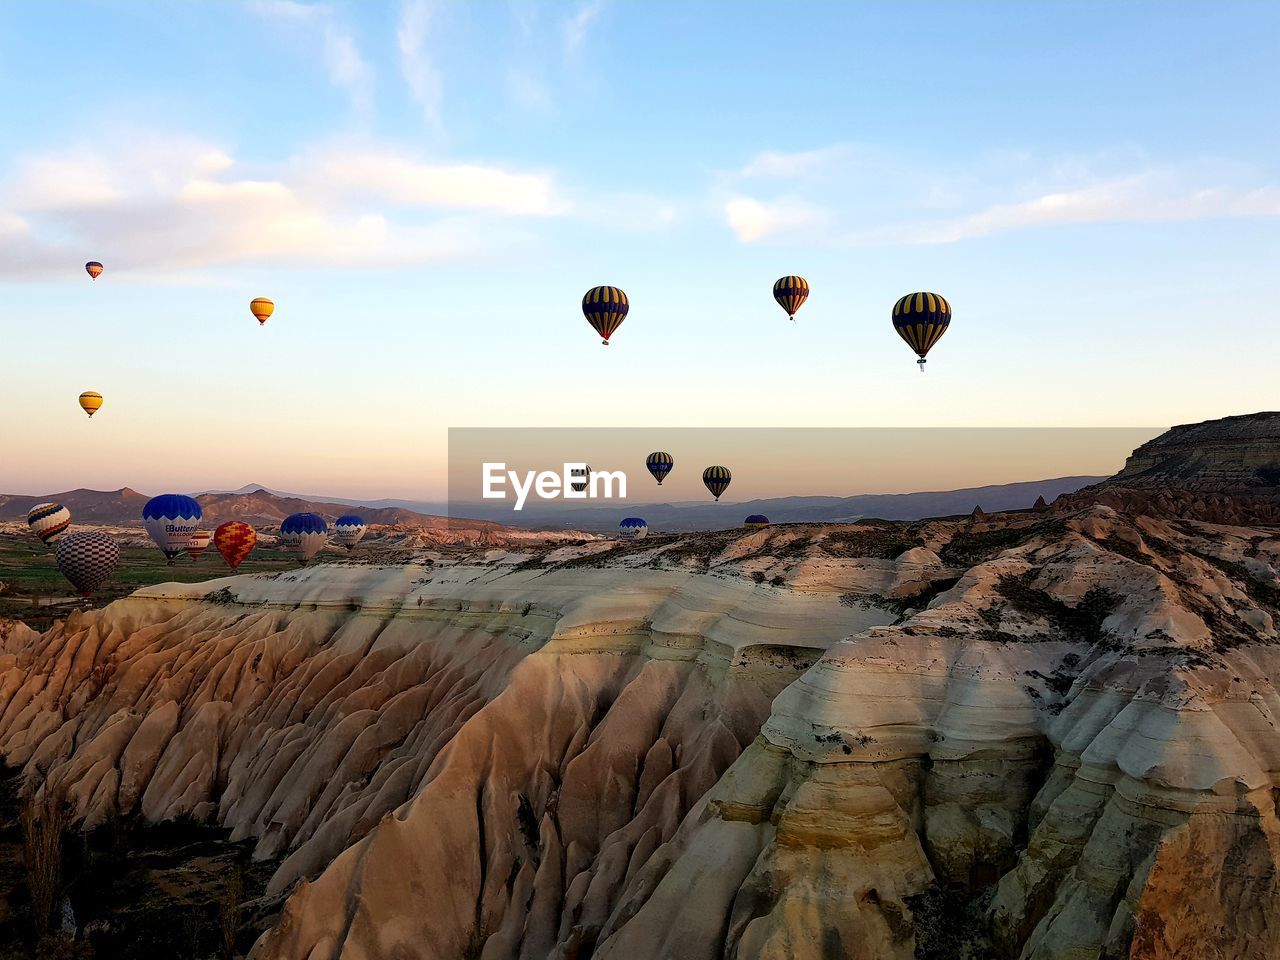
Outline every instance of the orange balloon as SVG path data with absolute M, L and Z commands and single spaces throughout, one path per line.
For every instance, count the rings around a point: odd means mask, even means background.
M 219 526 L 215 531 L 213 537 L 214 546 L 234 573 L 256 546 L 256 532 L 252 526 L 241 521 L 228 521 Z
M 269 299 L 260 297 L 252 300 L 250 304 L 251 313 L 256 317 L 261 324 L 265 324 L 266 320 L 274 313 L 274 303 Z
M 104 401 L 101 394 L 93 391 L 85 391 L 79 397 L 79 404 L 90 418 L 102 407 Z

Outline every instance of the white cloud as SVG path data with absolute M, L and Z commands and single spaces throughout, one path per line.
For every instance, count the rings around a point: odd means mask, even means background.
M 792 200 L 782 200 L 767 202 L 744 196 L 736 196 L 725 202 L 724 211 L 727 222 L 739 241 L 747 244 L 793 233 L 820 225 L 824 219 L 821 211 L 805 203 Z
M 804 152 L 787 152 L 767 151 L 754 157 L 741 171 L 742 177 L 761 177 L 794 178 L 812 175 L 829 169 L 835 164 L 849 156 L 849 148 L 838 145 Z
M 580 6 L 573 16 L 566 20 L 563 25 L 563 36 L 565 49 L 567 54 L 572 54 L 579 50 L 585 41 L 591 25 L 603 9 L 605 0 L 589 0 Z
M 299 0 L 249 0 L 249 9 L 259 16 L 285 24 L 296 30 L 306 30 L 312 33 L 320 42 L 326 69 L 330 82 L 347 93 L 355 109 L 362 113 L 371 112 L 373 103 L 373 71 L 362 55 L 354 37 L 341 23 L 335 11 L 329 5 L 320 3 L 304 3 Z
M 1221 219 L 1280 217 L 1280 186 L 1243 188 L 1223 186 L 1193 187 L 1179 182 L 1179 178 L 1166 172 L 1153 172 L 1093 184 L 1076 189 L 1044 194 L 1017 202 L 994 204 L 967 216 L 944 220 L 890 225 L 855 234 L 857 241 L 919 244 L 950 243 L 1031 228 L 1066 225 L 1122 223 L 1153 223 Z
M 544 114 L 553 112 L 553 105 L 550 93 L 545 83 L 527 70 L 513 67 L 507 71 L 507 91 L 512 101 L 522 109 Z
M 441 128 L 442 87 L 439 74 L 433 63 L 427 48 L 433 11 L 428 0 L 405 0 L 401 8 L 401 16 L 397 31 L 397 42 L 400 54 L 401 71 L 414 100 L 420 107 L 427 122 L 434 127 Z
M 887 155 L 883 152 L 848 144 L 795 153 L 769 152 L 758 154 L 738 171 L 722 176 L 715 193 L 731 198 L 724 205 L 724 218 L 741 242 L 750 243 L 804 231 L 805 241 L 829 244 L 925 244 L 948 243 L 1030 229 L 1078 224 L 1149 223 L 1280 216 L 1280 185 L 1258 181 L 1256 173 L 1217 161 L 1189 160 L 1177 165 L 1156 166 L 1132 150 L 1081 156 L 1040 157 L 1025 151 L 999 151 L 974 158 L 960 171 L 934 166 L 925 159 Z M 787 181 L 785 199 L 770 201 L 753 198 L 752 184 L 763 177 Z
M 511 172 L 497 167 L 472 164 L 423 164 L 393 150 L 330 151 L 308 160 L 328 188 L 351 193 L 373 195 L 395 204 L 482 210 L 511 215 L 550 215 L 566 212 L 567 203 L 557 196 L 553 179 L 549 174 Z
M 26 235 L 29 231 L 29 225 L 26 220 L 16 215 L 0 210 L 0 237 L 13 237 Z
M 128 270 L 164 272 L 233 263 L 387 266 L 487 256 L 523 239 L 514 219 L 564 214 L 568 209 L 549 174 L 520 172 L 475 164 L 425 164 L 391 150 L 317 151 L 278 166 L 245 171 L 226 150 L 195 140 L 136 137 L 116 142 L 20 158 L 14 178 L 0 185 L 0 276 L 27 277 L 65 270 L 66 264 L 94 257 Z

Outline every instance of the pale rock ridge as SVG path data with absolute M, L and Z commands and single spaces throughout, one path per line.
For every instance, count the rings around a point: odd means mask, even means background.
M 279 894 L 302 882 L 268 950 L 395 950 L 433 942 L 440 954 L 543 955 L 565 938 L 590 938 L 608 916 L 618 891 L 755 736 L 773 695 L 836 639 L 899 615 L 872 597 L 857 606 L 841 600 L 864 576 L 861 560 L 841 560 L 817 583 L 790 590 L 754 582 L 727 567 L 715 577 L 694 569 L 533 565 L 498 550 L 486 565 L 316 566 L 285 574 L 150 588 L 99 612 L 77 613 L 42 636 L 11 625 L 0 662 L 0 752 L 36 779 L 63 786 L 88 827 L 118 813 L 216 820 L 256 843 L 258 857 L 284 857 L 270 888 Z M 450 904 L 447 910 L 423 911 L 421 899 L 428 890 Z M 875 580 L 892 582 L 894 563 L 875 561 Z M 384 889 L 392 875 L 414 881 L 396 892 Z M 905 561 L 906 576 L 921 579 L 917 563 Z
M 915 957 L 961 916 L 978 946 L 1025 958 L 1233 956 L 1260 960 L 1280 953 L 1276 871 L 1280 740 L 1276 740 L 1280 542 L 1273 531 L 1124 516 L 1099 506 L 1071 516 L 1013 515 L 909 525 L 789 526 L 638 545 L 590 544 L 536 557 L 495 551 L 464 564 L 312 568 L 284 576 L 156 588 L 38 635 L 11 627 L 0 660 L 0 752 L 68 788 L 88 823 L 117 809 L 214 818 L 282 860 L 271 887 L 290 896 L 278 923 L 255 947 L 254 958 L 734 958 Z
M 926 895 L 934 884 L 968 893 L 974 935 L 983 929 L 1003 955 L 1035 958 L 1232 956 L 1262 959 L 1280 953 L 1276 868 L 1280 845 L 1274 793 L 1280 785 L 1280 699 L 1275 688 L 1280 652 L 1256 594 L 1277 589 L 1275 534 L 1126 520 L 1101 507 L 1068 522 L 1062 536 L 1036 538 L 972 569 L 928 609 L 900 626 L 875 628 L 839 644 L 778 697 L 761 734 L 628 888 L 604 932 L 596 957 L 766 958 L 914 957 L 923 927 L 935 922 Z M 1126 584 L 1096 613 L 1096 627 L 1068 613 Z M 1183 904 L 1182 885 L 1190 883 L 1204 915 Z

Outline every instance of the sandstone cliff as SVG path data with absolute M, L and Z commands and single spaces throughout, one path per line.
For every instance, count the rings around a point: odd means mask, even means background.
M 1280 850 L 1276 617 L 1280 542 L 1272 531 L 1125 516 L 1096 505 L 1066 516 L 1016 515 L 903 525 L 793 526 L 518 554 L 495 550 L 428 565 L 340 566 L 147 590 L 38 635 L 17 626 L 0 634 L 0 752 L 37 784 L 65 786 L 86 826 L 131 810 L 156 820 L 187 815 L 223 824 L 277 863 L 270 890 L 290 895 L 276 925 L 255 946 L 255 958 L 717 958 L 977 956 L 1070 957 L 1271 957 L 1280 952 L 1275 864 Z
M 1266 412 L 1177 426 L 1136 449 L 1116 477 L 1060 498 L 1054 506 L 1067 513 L 1090 503 L 1101 503 L 1126 512 L 1204 520 L 1216 523 L 1280 523 L 1280 412 Z

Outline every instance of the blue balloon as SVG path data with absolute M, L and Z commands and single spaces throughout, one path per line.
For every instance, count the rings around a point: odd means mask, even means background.
M 306 512 L 292 514 L 281 523 L 281 534 L 322 533 L 327 533 L 328 528 L 326 523 L 320 514 Z
M 619 525 L 619 537 L 626 540 L 643 538 L 647 535 L 648 529 L 648 525 L 644 519 L 636 517 L 629 517 L 622 520 Z
M 341 517 L 335 522 L 334 535 L 336 540 L 349 551 L 353 550 L 355 546 L 365 535 L 367 527 L 362 517 L 354 514 L 349 514 Z
M 283 545 L 300 553 L 304 563 L 313 557 L 324 544 L 328 531 L 328 526 L 322 517 L 315 513 L 296 513 L 286 518 L 281 524 L 280 539 Z
M 177 494 L 165 494 L 151 498 L 143 508 L 142 515 L 144 527 L 172 565 L 177 556 L 181 555 L 192 535 L 199 527 L 203 512 L 198 502 L 191 497 Z

